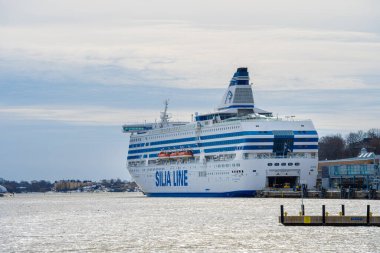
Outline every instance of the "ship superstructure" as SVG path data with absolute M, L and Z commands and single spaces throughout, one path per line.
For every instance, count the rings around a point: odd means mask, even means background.
M 229 85 L 216 111 L 212 113 L 196 115 L 193 122 L 171 122 L 167 113 L 168 104 L 165 100 L 165 110 L 161 114 L 161 121 L 157 123 L 123 125 L 123 131 L 130 134 L 129 151 L 127 161 L 127 167 L 132 177 L 147 196 L 254 196 L 257 190 L 262 190 L 269 187 L 294 187 L 303 183 L 309 188 L 314 188 L 316 183 L 318 158 L 318 135 L 311 120 L 295 120 L 293 116 L 285 119 L 273 117 L 272 113 L 255 107 L 252 89 L 247 68 L 238 68 L 231 80 Z

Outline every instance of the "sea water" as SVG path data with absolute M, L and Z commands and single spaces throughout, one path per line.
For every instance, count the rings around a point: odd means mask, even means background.
M 280 205 L 283 204 L 289 215 L 296 215 L 300 211 L 301 199 L 226 198 L 148 198 L 139 193 L 49 193 L 47 194 L 17 194 L 13 197 L 0 198 L 0 252 L 380 252 L 380 227 L 285 227 L 278 223 Z M 339 213 L 341 204 L 345 204 L 347 214 L 366 215 L 366 205 L 370 204 L 373 215 L 380 215 L 380 201 L 372 200 L 346 200 L 304 199 L 306 214 L 317 215 L 321 214 L 321 205 L 325 203 L 326 209 L 331 215 Z

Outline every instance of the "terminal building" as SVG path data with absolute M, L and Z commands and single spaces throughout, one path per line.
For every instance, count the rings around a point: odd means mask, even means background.
M 335 189 L 350 188 L 360 190 L 380 190 L 380 176 L 379 165 L 380 155 L 376 155 L 372 152 L 368 152 L 364 147 L 358 156 L 353 158 L 334 160 L 319 161 L 318 168 L 318 180 L 317 184 L 324 189 Z

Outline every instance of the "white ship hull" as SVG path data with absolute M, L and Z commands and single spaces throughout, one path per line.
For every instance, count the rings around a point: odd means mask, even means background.
M 258 190 L 262 190 L 267 187 L 268 181 L 268 176 L 283 175 L 281 176 L 297 177 L 299 180 L 298 184 L 302 182 L 307 185 L 311 185 L 315 184 L 317 173 L 317 159 L 308 158 L 264 159 L 238 160 L 214 162 L 205 164 L 194 163 L 184 164 L 174 164 L 162 166 L 145 166 L 131 171 L 134 179 L 146 195 L 151 196 L 208 196 L 212 197 L 245 196 L 254 196 Z M 272 166 L 277 163 L 281 165 L 278 166 Z M 274 164 L 269 167 L 268 164 Z M 289 167 L 288 164 L 294 164 Z M 299 166 L 294 166 L 295 164 L 299 164 Z M 282 166 L 281 164 L 287 164 Z
M 294 188 L 300 185 L 304 185 L 311 189 L 316 186 L 318 155 L 318 135 L 311 120 L 296 120 L 291 116 L 285 120 L 275 117 L 270 113 L 255 107 L 247 69 L 239 68 L 233 77 L 217 112 L 195 116 L 194 121 L 189 123 L 181 122 L 169 122 L 166 112 L 167 104 L 161 116 L 161 123 L 127 125 L 123 126 L 124 132 L 131 133 L 128 157 L 128 169 L 132 177 L 147 196 L 253 196 L 259 190 L 270 187 Z

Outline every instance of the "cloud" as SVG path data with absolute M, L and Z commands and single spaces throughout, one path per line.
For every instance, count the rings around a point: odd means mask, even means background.
M 144 123 L 146 119 L 150 123 L 155 120 L 159 121 L 159 110 L 149 110 L 145 109 L 133 110 L 129 110 L 101 107 L 59 107 L 29 106 L 25 107 L 17 106 L 2 106 L 0 109 L 0 119 L 17 120 L 22 120 L 58 121 L 69 124 L 84 125 L 121 125 L 127 123 Z M 192 112 L 188 111 L 175 110 L 170 113 L 173 120 L 185 120 L 190 121 Z
M 244 27 L 237 30 L 225 30 L 212 27 L 206 27 L 180 23 L 158 23 L 154 25 L 136 24 L 124 27 L 97 27 L 58 25 L 11 27 L 0 27 L 0 32 L 3 36 L 0 45 L 1 68 L 2 74 L 14 75 L 20 71 L 27 78 L 56 81 L 75 80 L 79 82 L 92 82 L 107 85 L 132 85 L 189 88 L 218 88 L 225 86 L 237 66 L 248 66 L 258 89 L 327 89 L 334 88 L 347 89 L 372 87 L 365 80 L 366 75 L 373 75 L 379 72 L 380 50 L 380 37 L 377 33 L 319 29 L 282 28 L 267 26 L 258 26 Z

